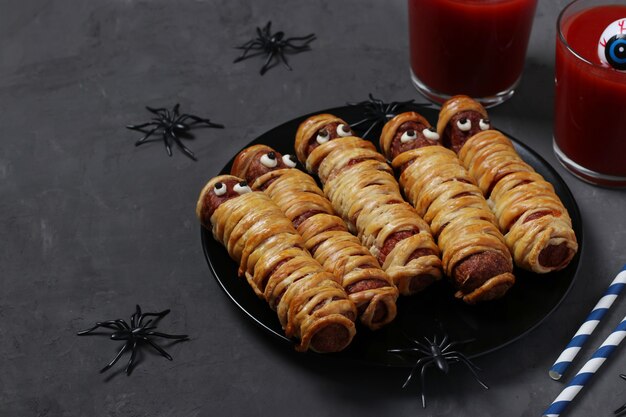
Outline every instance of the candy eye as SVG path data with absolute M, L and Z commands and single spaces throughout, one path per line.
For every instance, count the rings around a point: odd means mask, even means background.
M 402 135 L 400 139 L 402 143 L 406 143 L 416 139 L 417 136 L 415 131 L 413 130 L 406 130 Z
M 260 159 L 261 162 L 265 167 L 272 168 L 276 167 L 278 163 L 276 156 L 274 152 L 270 152 L 268 153 L 263 155 Z
M 598 43 L 598 56 L 602 63 L 610 66 L 618 70 L 622 71 L 626 70 L 626 19 L 618 19 L 607 26 L 607 27 L 602 34 Z
M 224 195 L 227 191 L 227 187 L 221 182 L 219 182 L 215 184 L 214 187 L 213 192 L 214 190 L 215 195 L 220 196 Z
M 479 124 L 479 128 L 484 131 L 490 128 L 490 120 L 488 119 L 480 119 Z
M 317 143 L 322 144 L 329 141 L 330 137 L 329 132 L 325 129 L 323 129 L 319 131 L 318 134 L 316 138 Z
M 296 167 L 296 160 L 295 156 L 287 154 L 282 157 L 283 162 L 287 167 L 292 168 Z
M 471 128 L 471 121 L 468 119 L 464 117 L 464 118 L 459 119 L 456 124 L 457 124 L 457 127 L 462 131 L 466 132 L 470 130 Z
M 427 128 L 422 131 L 422 133 L 427 139 L 434 140 L 439 140 L 440 138 L 439 134 L 435 131 L 435 129 L 431 127 L 432 128 Z
M 336 129 L 336 132 L 339 137 L 345 137 L 353 135 L 349 125 L 341 124 L 339 124 Z
M 236 193 L 240 195 L 251 192 L 252 191 L 249 186 L 248 186 L 246 181 L 242 181 L 234 185 L 233 189 Z

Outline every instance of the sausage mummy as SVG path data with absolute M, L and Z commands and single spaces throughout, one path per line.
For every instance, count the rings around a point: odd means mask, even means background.
M 342 219 L 335 215 L 331 204 L 311 176 L 295 168 L 296 162 L 295 157 L 281 154 L 266 145 L 255 145 L 241 151 L 234 160 L 231 173 L 247 180 L 254 190 L 263 190 L 283 211 L 304 238 L 306 246 L 315 259 L 336 276 L 357 308 L 361 322 L 371 329 L 377 329 L 393 320 L 396 315 L 396 300 L 399 292 L 389 277 L 380 267 L 378 262 L 360 242 L 358 238 L 350 233 Z
M 457 291 L 455 296 L 470 304 L 502 297 L 514 283 L 512 258 L 497 227 L 495 218 L 481 192 L 454 153 L 439 144 L 439 136 L 426 119 L 414 112 L 407 112 L 395 116 L 384 125 L 380 138 L 380 147 L 386 157 L 392 161 L 392 166 L 400 172 L 399 182 L 409 200 L 429 225 L 441 251 L 444 271 L 451 279 Z
M 256 294 L 267 302 L 276 311 L 286 335 L 300 340 L 296 348 L 299 352 L 309 349 L 319 352 L 337 352 L 348 346 L 355 334 L 354 320 L 356 316 L 356 308 L 332 274 L 324 270 L 322 266 L 312 258 L 304 247 L 304 242 L 280 209 L 264 193 L 251 191 L 246 182 L 235 176 L 223 175 L 211 179 L 202 190 L 196 208 L 196 214 L 204 227 L 211 228 L 214 238 L 225 246 L 231 258 L 239 263 L 239 276 L 244 275 Z
M 496 216 L 500 230 L 504 233 L 506 242 L 517 266 L 539 273 L 545 273 L 561 269 L 568 265 L 578 250 L 578 245 L 568 212 L 554 191 L 554 187 L 520 158 L 510 140 L 501 133 L 492 129 L 485 109 L 477 102 L 466 96 L 456 96 L 445 102 L 441 110 L 436 130 L 442 137 L 443 144 L 453 149 L 479 186 Z
M 309 118 L 300 125 L 296 135 L 295 146 L 298 157 L 310 173 L 317 174 L 324 185 L 324 192 L 337 212 L 347 224 L 350 231 L 357 234 L 363 245 L 374 255 L 403 295 L 408 295 L 420 291 L 442 276 L 439 250 L 433 239 L 428 226 L 412 207 L 403 200 L 398 184 L 393 176 L 393 171 L 372 143 L 354 136 L 346 122 L 330 114 L 321 114 Z

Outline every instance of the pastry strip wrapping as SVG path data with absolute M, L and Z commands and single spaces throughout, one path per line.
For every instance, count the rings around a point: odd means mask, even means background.
M 343 218 L 350 230 L 358 236 L 361 242 L 378 260 L 403 295 L 417 293 L 442 276 L 438 248 L 434 241 L 427 224 L 408 203 L 403 200 L 398 184 L 389 165 L 371 142 L 352 136 L 336 138 L 310 148 L 319 130 L 331 123 L 336 123 L 337 119 L 334 115 L 320 114 L 310 118 L 301 124 L 296 135 L 295 147 L 298 156 L 309 172 L 317 174 L 324 185 L 324 193 L 332 203 L 334 210 Z M 340 119 L 340 123 L 347 123 Z
M 545 273 L 561 269 L 568 265 L 578 250 L 578 244 L 568 212 L 550 184 L 518 155 L 511 141 L 499 131 L 489 129 L 481 131 L 469 131 L 457 155 L 472 176 L 488 201 L 490 207 L 495 214 L 498 224 L 517 266 L 539 273 Z M 463 112 L 471 117 L 473 112 L 486 116 L 486 112 L 476 101 L 464 96 L 456 96 L 445 103 L 441 110 L 439 128 L 445 134 L 455 128 L 450 124 L 454 119 L 456 113 Z
M 502 297 L 515 282 L 511 255 L 496 224 L 496 220 L 481 192 L 454 152 L 441 146 L 436 140 L 428 140 L 411 127 L 429 128 L 430 124 L 419 113 L 407 112 L 394 117 L 384 126 L 380 139 L 380 146 L 386 157 L 392 160 L 392 166 L 400 173 L 399 182 L 407 198 L 429 225 L 441 251 L 444 271 L 450 278 L 457 291 L 455 295 L 470 304 Z M 412 130 L 413 140 L 406 140 L 406 148 L 398 147 L 402 133 Z M 500 268 L 494 268 L 489 261 L 495 257 L 498 261 Z M 457 267 L 467 261 L 469 265 L 457 272 Z M 460 273 L 469 269 L 470 275 Z
M 381 268 L 378 262 L 353 234 L 349 232 L 343 220 L 335 215 L 331 204 L 311 176 L 295 168 L 284 167 L 278 162 L 275 167 L 264 168 L 261 161 L 264 156 L 272 155 L 273 160 L 281 161 L 281 155 L 268 146 L 256 145 L 245 149 L 236 157 L 233 164 L 232 173 L 249 181 L 253 190 L 263 190 L 282 210 L 292 222 L 304 239 L 306 248 L 327 270 L 335 275 L 357 308 L 361 323 L 372 329 L 377 329 L 393 320 L 397 313 L 396 302 L 398 291 L 391 279 Z
M 302 238 L 296 231 L 291 222 L 268 196 L 260 192 L 250 192 L 239 195 L 229 190 L 226 198 L 216 208 L 214 188 L 218 183 L 229 188 L 243 180 L 237 177 L 224 175 L 211 179 L 202 190 L 197 204 L 196 213 L 203 226 L 211 229 L 214 238 L 225 246 L 231 258 L 239 263 L 239 274 L 244 276 L 256 294 L 267 302 L 277 312 L 280 323 L 288 337 L 299 340 L 296 350 L 303 351 L 310 349 L 322 352 L 332 352 L 344 349 L 355 335 L 354 319 L 356 315 L 356 308 L 334 276 L 328 272 L 309 255 Z

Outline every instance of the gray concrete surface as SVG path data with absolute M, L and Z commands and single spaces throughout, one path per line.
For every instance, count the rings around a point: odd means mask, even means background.
M 0 416 L 339 416 L 538 416 L 563 387 L 547 377 L 548 368 L 624 261 L 626 193 L 593 187 L 576 180 L 557 165 L 551 150 L 555 18 L 565 1 L 540 1 L 522 83 L 514 99 L 491 112 L 499 126 L 529 144 L 559 170 L 579 202 L 584 222 L 585 242 L 577 281 L 565 302 L 542 326 L 518 342 L 477 360 L 491 389 L 484 392 L 465 371 L 454 367 L 449 377 L 433 375 L 427 410 L 422 410 L 416 389 L 400 390 L 406 371 L 344 365 L 302 357 L 274 341 L 243 316 L 216 285 L 203 258 L 193 206 L 201 186 L 241 147 L 261 132 L 301 114 L 362 99 L 370 92 L 388 99 L 419 98 L 408 80 L 406 1 L 217 1 L 4 1 L 0 10 Z M 116 370 L 101 375 L 96 371 L 114 355 L 117 344 L 100 338 L 77 338 L 75 332 L 97 320 L 129 315 L 136 302 L 148 310 L 173 309 L 161 326 L 168 331 L 189 333 L 193 340 L 170 347 L 174 362 L 147 354 L 129 379 Z M 178 101 L 187 109 L 227 125 L 226 131 L 202 130 L 190 145 L 200 160 L 196 163 L 177 152 L 169 159 L 160 143 L 135 149 L 135 135 L 122 126 L 146 119 L 145 105 L 170 105 Z M 270 20 L 290 34 L 318 33 L 313 52 L 292 57 L 293 73 L 279 67 L 260 78 L 256 59 L 232 65 L 236 52 L 232 47 L 248 39 L 254 27 Z M 617 377 L 626 370 L 626 356 L 622 347 L 568 412 L 569 417 L 607 416 L 626 400 L 626 383 Z M 585 359 L 626 312 L 626 299 L 619 299 L 580 357 Z

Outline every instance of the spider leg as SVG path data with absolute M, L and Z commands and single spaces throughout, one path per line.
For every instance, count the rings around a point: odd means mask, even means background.
M 371 120 L 366 118 L 356 122 L 350 125 L 353 128 L 355 128 L 363 124 L 364 123 L 370 122 Z
M 146 335 L 160 337 L 168 339 L 186 340 L 190 340 L 189 339 L 188 335 L 173 335 L 157 332 L 152 331 L 148 331 L 143 333 L 146 334 Z
M 263 44 L 258 41 L 253 41 L 253 43 L 245 47 L 238 47 L 235 49 L 243 49 L 244 51 L 241 55 L 234 60 L 233 63 L 236 63 L 248 58 L 252 58 L 252 57 L 260 55 L 267 52 L 264 49 Z M 248 56 L 248 52 L 253 49 L 256 50 L 260 51 L 249 55 Z
M 405 388 L 411 380 L 415 372 L 420 366 L 420 365 L 424 364 L 424 367 L 431 363 L 433 359 L 424 357 L 425 358 L 420 358 L 412 369 L 409 375 L 402 386 L 402 388 Z
M 277 54 L 285 66 L 291 71 L 292 71 L 292 69 L 288 63 L 283 51 L 282 50 L 279 50 L 278 52 L 277 50 Z
M 100 373 L 102 373 L 109 369 L 119 360 L 123 353 L 127 350 L 129 346 L 129 342 L 128 342 L 123 345 L 123 346 L 113 359 L 112 361 L 108 363 L 105 367 L 100 370 Z
M 91 332 L 100 327 L 102 327 L 114 330 L 123 330 L 123 328 L 120 324 L 115 321 L 111 321 L 103 322 L 99 322 L 94 325 L 93 327 L 77 332 L 77 335 L 85 335 Z
M 166 310 L 156 313 L 144 313 L 139 317 L 138 326 L 141 326 L 142 323 L 144 318 L 149 317 L 155 317 L 159 319 L 164 317 L 168 314 L 170 313 L 170 309 L 166 309 Z
M 146 342 L 156 350 L 163 356 L 169 360 L 171 361 L 173 360 L 171 356 L 163 349 L 159 346 L 153 342 L 147 337 L 143 336 L 144 337 L 139 337 Z
M 138 342 L 134 339 L 132 347 L 131 356 L 128 363 L 125 372 L 128 376 L 129 375 L 131 374 L 137 353 L 138 350 L 137 347 Z
M 147 106 L 146 105 L 146 109 L 150 112 L 162 118 L 163 116 L 164 118 L 164 114 L 163 112 L 167 110 L 164 108 L 154 108 Z
M 215 123 L 210 121 L 210 120 L 205 118 L 201 118 L 195 115 L 183 114 L 181 117 L 181 122 L 182 124 L 185 120 L 190 119 L 194 122 L 189 125 L 194 125 L 200 123 L 204 123 L 208 126 L 206 127 L 219 128 L 224 128 L 224 125 Z
M 169 134 L 175 144 L 189 157 L 195 161 L 197 161 L 197 159 L 192 151 L 185 146 L 184 145 L 176 135 L 171 132 L 169 132 Z
M 270 64 L 273 59 L 275 56 L 276 52 L 273 50 L 269 52 L 268 57 L 265 63 L 260 70 L 260 74 L 263 75 L 264 75 L 267 70 L 271 68 Z
M 149 122 L 138 125 L 127 125 L 126 128 L 131 130 L 135 130 L 144 131 L 143 128 L 150 126 L 158 125 L 159 123 L 155 121 L 153 122 Z
M 475 341 L 475 339 L 467 339 L 462 341 L 458 341 L 450 342 L 449 344 L 442 348 L 442 351 L 446 351 L 455 346 L 466 344 Z
M 180 105 L 181 104 L 177 103 L 176 104 L 173 108 L 174 119 L 177 119 L 179 115 L 179 109 Z
M 389 353 L 400 353 L 398 354 L 405 353 L 410 353 L 408 352 L 415 353 L 422 353 L 420 349 L 416 348 L 407 348 L 405 349 L 390 349 L 386 351 Z
M 315 33 L 311 33 L 311 34 L 305 36 L 295 37 L 291 37 L 284 40 L 284 42 L 299 41 L 305 41 L 310 42 L 316 39 L 316 37 Z
M 434 363 L 434 361 L 432 360 L 426 363 L 425 363 L 421 370 L 420 374 L 421 386 L 421 395 L 423 408 L 426 408 L 426 404 L 425 385 L 425 372 L 428 367 Z
M 158 130 L 160 126 L 158 126 L 148 132 L 143 137 L 139 139 L 135 142 L 135 146 L 138 146 L 144 143 L 146 143 L 147 139 L 157 130 Z
M 473 364 L 463 355 L 461 353 L 460 356 L 446 356 L 450 359 L 455 359 L 460 362 L 466 365 L 467 367 L 473 375 L 476 380 L 484 389 L 488 390 L 489 388 L 485 383 L 481 381 L 475 369 L 481 370 Z
M 168 138 L 168 134 L 166 130 L 164 133 L 163 131 L 163 138 L 165 146 L 167 152 L 170 157 L 172 156 L 172 152 L 170 144 Z
M 457 357 L 465 361 L 473 368 L 478 371 L 481 371 L 481 368 L 476 365 L 472 362 L 470 360 L 466 355 L 462 353 L 457 351 L 452 351 L 454 352 L 450 352 L 444 353 L 444 356 L 449 357 Z
M 380 123 L 380 120 L 377 120 L 371 125 L 363 135 L 365 137 L 369 136 L 368 135 L 372 130 L 372 129 Z

